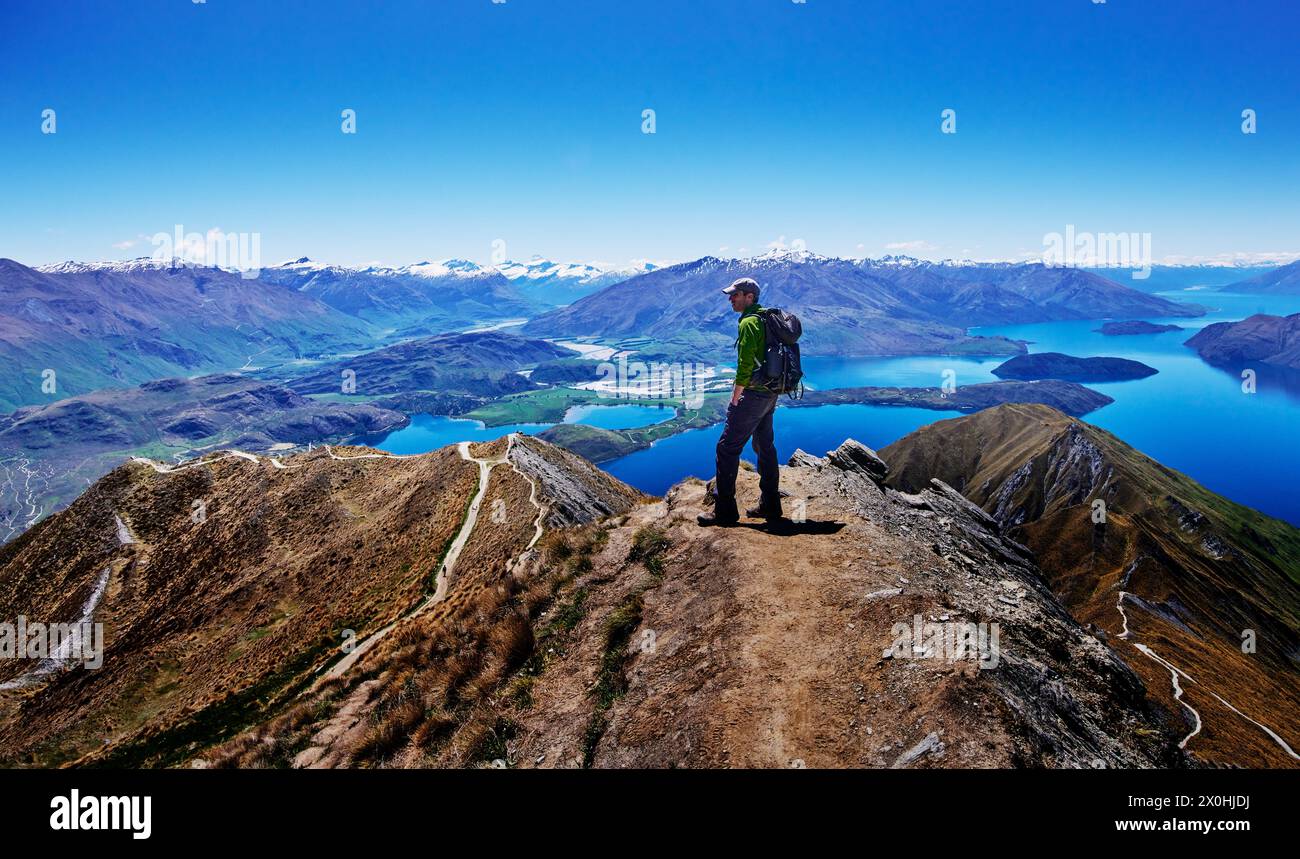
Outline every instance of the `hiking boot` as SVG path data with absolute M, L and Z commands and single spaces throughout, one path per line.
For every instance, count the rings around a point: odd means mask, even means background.
M 783 513 L 779 507 L 775 508 L 769 508 L 759 505 L 746 510 L 746 516 L 752 518 L 761 518 L 769 520 L 778 520 L 783 518 Z
M 731 527 L 739 524 L 739 517 L 724 517 L 699 515 L 697 518 L 697 524 L 702 527 Z

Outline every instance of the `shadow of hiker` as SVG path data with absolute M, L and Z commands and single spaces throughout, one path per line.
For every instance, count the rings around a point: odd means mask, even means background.
M 805 534 L 814 535 L 824 535 L 836 533 L 846 526 L 844 522 L 809 520 L 797 522 L 786 518 L 760 523 L 739 523 L 736 527 L 748 528 L 779 536 L 792 536 Z

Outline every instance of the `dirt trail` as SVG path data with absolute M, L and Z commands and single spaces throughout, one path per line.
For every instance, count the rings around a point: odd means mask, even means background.
M 0 684 L 0 690 L 21 689 L 43 680 L 47 680 L 66 667 L 71 667 L 73 658 L 82 652 L 85 643 L 83 637 L 85 625 L 93 622 L 94 614 L 107 589 L 114 565 L 108 564 L 102 570 L 91 593 L 82 606 L 80 617 L 71 623 L 71 636 L 62 640 L 57 649 L 47 658 L 41 660 L 33 670 Z M 120 547 L 138 543 L 120 515 L 114 515 L 115 536 Z
M 173 466 L 160 463 L 146 457 L 134 456 L 130 458 L 132 462 L 150 466 L 155 472 L 163 474 L 174 473 L 209 464 L 222 459 L 235 458 L 240 458 L 256 463 L 260 461 L 255 455 L 239 450 L 230 449 L 219 452 L 223 455 L 208 459 L 206 455 L 192 461 Z
M 874 523 L 854 519 L 839 500 L 804 482 L 808 470 L 786 469 L 782 486 L 805 503 L 809 525 L 779 535 L 759 526 L 700 530 L 693 519 L 703 507 L 704 484 L 688 482 L 675 487 L 664 501 L 639 507 L 612 534 L 596 565 L 604 570 L 627 557 L 636 534 L 646 526 L 666 528 L 673 545 L 669 576 L 645 593 L 640 626 L 631 636 L 627 694 L 609 710 L 609 728 L 596 750 L 595 766 L 815 767 L 824 766 L 887 766 L 935 730 L 952 746 L 992 722 L 950 712 L 920 723 L 909 709 L 919 698 L 936 697 L 975 668 L 927 663 L 916 672 L 891 672 L 880 658 L 894 611 L 910 620 L 914 605 L 935 612 L 935 603 L 905 584 L 926 556 Z M 632 592 L 617 588 L 609 593 L 592 591 L 587 603 L 590 630 L 536 682 L 534 709 L 522 719 L 525 729 L 516 765 L 554 767 L 582 766 L 583 733 L 589 730 L 590 665 L 601 665 L 602 622 Z M 993 729 L 947 754 L 967 765 L 1000 765 L 1002 738 Z M 739 489 L 743 501 L 757 500 L 756 479 L 742 471 Z M 871 592 L 897 594 L 900 583 L 912 593 L 890 600 L 872 600 Z M 635 574 L 622 579 L 634 589 L 647 582 Z M 848 523 L 845 527 L 820 529 L 816 523 Z
M 470 451 L 470 442 L 459 443 L 456 450 L 463 459 L 477 463 L 479 467 L 478 487 L 470 502 L 468 512 L 438 571 L 434 593 L 412 611 L 374 633 L 327 671 L 317 683 L 345 675 L 361 657 L 395 629 L 401 622 L 420 615 L 445 598 L 450 577 L 463 550 L 474 531 L 483 500 L 487 494 L 492 468 L 507 463 L 530 483 L 530 501 L 537 510 L 534 535 L 523 551 L 533 548 L 542 533 L 542 523 L 546 510 L 538 498 L 536 481 L 516 467 L 510 457 L 516 434 L 510 434 L 502 456 L 490 458 L 476 457 Z M 299 753 L 295 760 L 297 766 L 316 766 L 323 760 L 330 743 L 348 732 L 365 714 L 364 706 L 375 683 L 367 682 L 359 685 L 322 730 L 315 735 L 312 746 Z
M 479 467 L 479 478 L 477 490 L 470 503 L 467 515 L 451 545 L 436 575 L 434 593 L 409 613 L 372 634 L 323 675 L 330 678 L 342 676 L 367 652 L 391 632 L 402 621 L 419 615 L 444 599 L 446 594 L 448 578 L 475 526 L 482 501 L 487 491 L 491 470 L 494 466 L 507 461 L 508 453 L 497 459 L 485 459 L 474 457 L 469 450 L 470 442 L 463 442 L 457 445 L 458 453 L 463 459 L 477 463 Z M 339 457 L 330 452 L 333 459 L 372 458 L 381 456 L 376 454 L 367 454 L 354 457 Z
M 1195 727 L 1180 743 L 1180 748 L 1185 748 L 1188 742 L 1202 730 L 1202 719 L 1199 713 L 1183 699 L 1184 691 L 1179 681 L 1180 677 L 1193 684 L 1198 683 L 1195 679 L 1159 655 L 1147 645 L 1133 641 L 1133 633 L 1128 627 L 1128 618 L 1123 606 L 1124 598 L 1130 594 L 1121 590 L 1116 606 L 1122 618 L 1122 628 L 1118 637 L 1131 642 L 1136 649 L 1171 672 L 1175 700 L 1191 712 L 1195 720 Z M 1300 756 L 1275 732 L 1265 725 L 1247 716 L 1216 693 L 1206 690 L 1213 697 L 1230 710 L 1258 727 L 1272 739 L 1292 758 L 1300 760 Z
M 463 442 L 456 446 L 462 459 L 478 463 L 479 469 L 479 481 L 477 490 L 471 501 L 468 513 L 437 574 L 434 593 L 405 616 L 373 633 L 323 674 L 321 679 L 342 676 L 368 651 L 395 628 L 399 621 L 422 613 L 445 597 L 449 575 L 474 529 L 482 500 L 486 492 L 491 470 L 494 466 L 508 461 L 510 446 L 515 439 L 511 434 L 505 455 L 494 459 L 475 458 L 469 451 L 470 442 Z M 173 466 L 142 457 L 132 457 L 133 462 L 148 465 L 157 473 L 173 473 L 231 458 L 239 458 L 255 463 L 262 462 L 257 456 L 237 449 L 228 449 L 220 452 L 220 456 L 202 457 L 193 461 Z M 340 455 L 328 444 L 322 446 L 332 461 L 375 459 L 405 459 L 410 457 L 386 452 Z M 534 484 L 531 500 L 538 508 L 537 532 L 529 546 L 536 542 L 541 533 L 541 520 L 544 510 L 536 498 L 536 488 Z M 302 467 L 301 464 L 285 465 L 277 457 L 267 456 L 266 460 L 275 470 L 289 470 Z M 125 530 L 119 518 L 119 537 Z
M 825 458 L 796 453 L 780 475 L 788 520 L 778 524 L 747 520 L 732 528 L 699 528 L 694 517 L 708 508 L 705 483 L 684 480 L 660 501 L 639 506 L 613 525 L 602 549 L 590 559 L 591 574 L 575 581 L 581 615 L 569 632 L 559 632 L 544 668 L 529 685 L 529 705 L 508 712 L 518 731 L 507 749 L 508 765 L 522 767 L 1096 767 L 1144 768 L 1179 764 L 1178 735 L 1161 728 L 1138 680 L 1101 640 L 1080 626 L 1047 589 L 1027 550 L 1001 536 L 994 521 L 945 483 L 911 494 L 880 487 L 873 452 L 847 443 Z M 635 552 L 657 532 L 666 546 L 653 569 L 638 563 Z M 737 486 L 741 507 L 759 500 L 757 475 L 742 469 Z M 979 653 L 952 644 L 978 627 L 993 638 Z
M 224 459 L 237 458 L 256 463 L 263 461 L 257 455 L 233 448 L 217 451 L 219 457 L 205 454 L 190 461 L 175 465 L 166 465 L 145 457 L 135 456 L 131 457 L 131 462 L 147 465 L 158 473 L 165 474 L 174 473 L 210 464 Z M 330 459 L 336 461 L 345 461 L 357 459 L 403 459 L 409 456 L 389 453 L 380 453 L 358 454 L 350 456 L 341 456 L 335 453 L 330 445 L 323 445 Z M 287 470 L 301 468 L 302 464 L 286 465 L 277 457 L 268 455 L 263 458 L 278 470 Z

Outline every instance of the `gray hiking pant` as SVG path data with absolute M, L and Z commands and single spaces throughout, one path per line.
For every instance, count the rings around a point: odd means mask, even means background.
M 778 459 L 774 443 L 773 418 L 779 395 L 745 389 L 737 405 L 728 406 L 725 428 L 716 446 L 716 491 L 715 516 L 722 518 L 736 518 L 739 514 L 735 498 L 735 488 L 740 456 L 746 442 L 752 438 L 752 447 L 757 456 L 763 510 L 780 513 L 779 476 Z

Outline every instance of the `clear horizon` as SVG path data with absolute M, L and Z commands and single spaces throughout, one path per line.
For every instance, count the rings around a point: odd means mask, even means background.
M 30 265 L 149 256 L 149 235 L 173 229 L 259 234 L 264 265 L 303 256 L 349 267 L 440 259 L 607 262 L 742 258 L 793 245 L 843 259 L 905 254 L 920 259 L 1026 260 L 1042 253 L 1044 237 L 1073 225 L 1090 232 L 1150 234 L 1152 261 L 1290 261 L 1300 256 L 1297 77 L 1291 36 L 1300 17 L 1294 4 L 1183 2 L 1057 4 L 1030 12 L 1008 0 L 966 8 L 839 2 L 622 4 L 595 15 L 577 0 L 387 4 L 382 14 L 342 3 L 138 2 L 125 6 L 16 0 L 0 11 L 0 152 L 12 204 L 0 212 L 0 254 Z M 1255 134 L 1243 134 L 1244 110 L 1255 111 Z M 344 110 L 355 110 L 355 134 L 344 133 Z M 955 134 L 943 133 L 947 110 L 955 111 Z
M 273 262 L 262 261 L 261 269 L 290 265 L 305 260 L 313 264 L 359 271 L 371 269 L 396 269 L 430 263 L 469 262 L 483 269 L 538 263 L 547 263 L 558 266 L 585 266 L 604 271 L 616 271 L 649 263 L 657 269 L 695 262 L 710 257 L 731 261 L 744 261 L 805 252 L 798 248 L 772 248 L 743 256 L 720 254 L 706 254 L 688 259 L 659 260 L 635 259 L 620 263 L 600 260 L 572 260 L 534 255 L 527 259 L 507 259 L 499 262 L 472 260 L 464 256 L 434 258 L 415 255 L 404 261 L 384 261 L 374 260 L 358 265 L 347 265 L 332 260 L 301 256 Z M 1300 252 L 1291 253 L 1242 255 L 1230 260 L 1224 256 L 1194 260 L 1156 260 L 1151 263 L 1156 267 L 1282 267 L 1300 260 Z M 879 261 L 895 259 L 937 264 L 947 263 L 983 265 L 1029 265 L 1043 263 L 1042 258 L 1004 259 L 980 259 L 941 257 L 892 252 L 871 256 L 838 256 L 823 254 L 809 249 L 805 251 L 815 257 L 856 262 Z M 47 268 L 64 264 L 105 265 L 134 262 L 153 259 L 150 254 L 133 256 L 107 257 L 96 259 L 63 259 L 37 263 L 7 257 L 30 268 Z M 1136 266 L 1080 262 L 1059 267 L 1126 270 Z M 220 268 L 235 268 L 176 256 L 174 260 L 179 263 Z

